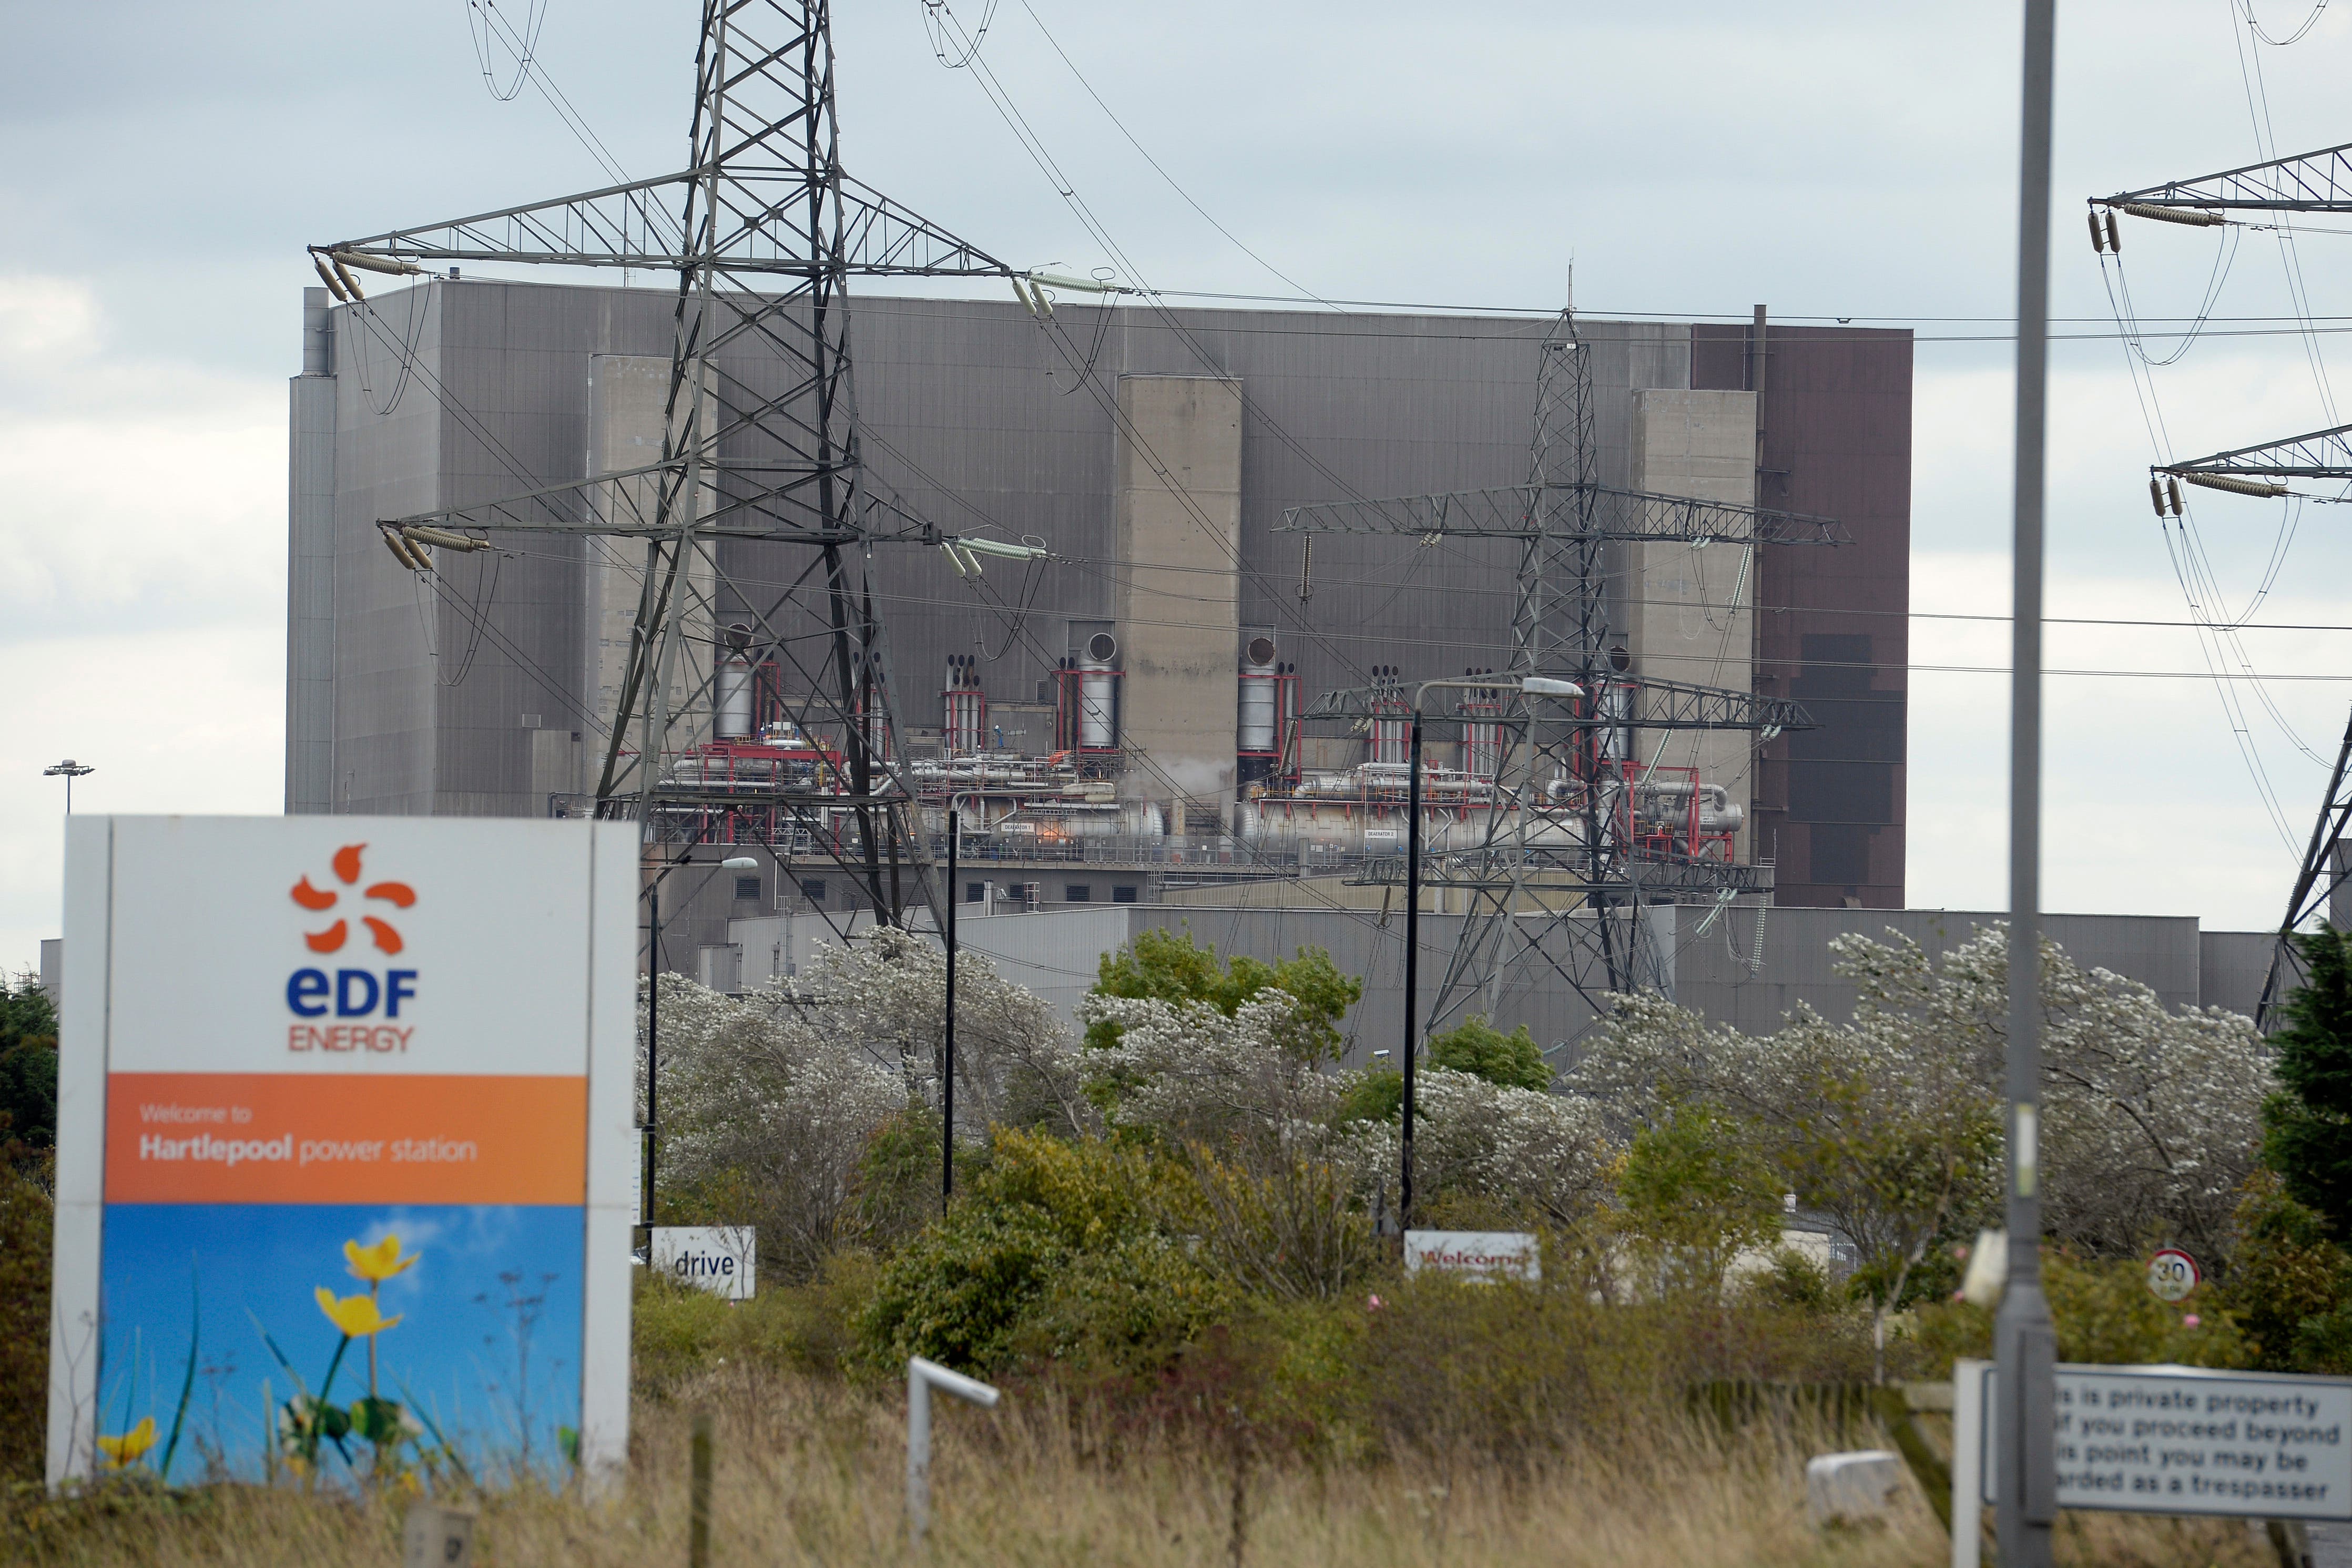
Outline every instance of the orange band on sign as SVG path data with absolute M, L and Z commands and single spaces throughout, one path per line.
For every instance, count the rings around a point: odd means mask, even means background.
M 105 1198 L 116 1203 L 421 1203 L 574 1205 L 585 1202 L 587 1079 L 577 1077 L 399 1076 L 321 1078 L 290 1074 L 116 1074 L 108 1077 Z

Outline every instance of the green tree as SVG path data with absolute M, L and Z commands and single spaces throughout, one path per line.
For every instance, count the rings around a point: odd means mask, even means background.
M 1544 1091 L 1551 1089 L 1554 1074 L 1524 1023 L 1507 1037 L 1492 1027 L 1483 1016 L 1474 1016 L 1454 1029 L 1429 1036 L 1424 1055 L 1433 1064 L 1477 1076 L 1496 1085 Z
M 1654 1248 L 1656 1281 L 1662 1291 L 1719 1300 L 1726 1270 L 1738 1253 L 1772 1239 L 1779 1228 L 1781 1208 L 1780 1174 L 1750 1127 L 1702 1103 L 1669 1104 L 1664 1116 L 1635 1135 L 1617 1184 L 1630 1227 Z
M 37 1148 L 51 1146 L 55 1142 L 58 1081 L 58 1020 L 55 1007 L 37 976 L 27 971 L 12 983 L 0 976 L 0 1138 L 12 1138 Z
M 1094 994 L 1121 998 L 1206 1003 L 1230 1017 L 1264 989 L 1279 989 L 1297 1002 L 1284 1045 L 1310 1061 L 1337 1058 L 1342 1044 L 1338 1023 L 1361 996 L 1361 981 L 1339 970 L 1324 948 L 1299 948 L 1293 958 L 1271 964 L 1248 955 L 1236 955 L 1221 967 L 1214 945 L 1198 943 L 1191 933 L 1148 930 L 1139 934 L 1128 947 L 1101 956 Z M 1101 1018 L 1087 1027 L 1086 1044 L 1097 1049 L 1116 1045 L 1121 1027 L 1114 1021 Z
M 1178 1167 L 1140 1151 L 1090 1139 L 1066 1143 L 1046 1132 L 998 1129 L 987 1161 L 959 1191 L 952 1208 L 889 1258 L 856 1329 L 870 1363 L 895 1369 L 911 1353 L 986 1374 L 1031 1358 L 1099 1360 L 1114 1366 L 1150 1368 L 1179 1349 L 1226 1308 L 1226 1292 L 1193 1258 L 1192 1248 L 1162 1229 L 1158 1216 L 1183 1205 Z
M 2319 1215 L 2336 1240 L 2352 1238 L 2352 945 L 2346 933 L 2330 931 L 2294 938 L 2305 962 L 2307 980 L 2289 995 L 2283 1009 L 2288 1026 L 2273 1037 L 2273 1074 L 2282 1087 L 2264 1105 L 2263 1161 L 2281 1176 L 2287 1194 Z
M 2328 1237 L 2324 1218 L 2288 1193 L 2275 1172 L 2261 1171 L 2247 1183 L 2234 1216 L 2237 1241 L 2216 1292 L 2220 1304 L 2234 1312 L 2256 1347 L 2256 1364 L 2271 1371 L 2341 1373 L 2347 1368 L 2335 1342 L 2343 1336 L 2342 1304 L 2352 1300 L 2352 1257 Z
M 0 1487 L 37 1482 L 42 1475 L 49 1330 L 54 1170 L 44 1156 L 42 1167 L 26 1175 L 0 1163 Z

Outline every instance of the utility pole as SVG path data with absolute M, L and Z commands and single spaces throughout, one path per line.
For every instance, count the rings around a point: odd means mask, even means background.
M 941 1203 L 944 1215 L 952 1198 L 953 1182 L 956 966 L 958 952 L 957 915 L 960 900 L 958 856 L 959 826 L 958 797 L 951 791 L 947 799 L 946 843 L 945 953 L 943 1039 L 941 1082 L 942 1104 L 942 1163 Z
M 2012 705 L 2011 733 L 2011 909 L 2006 1086 L 2009 1111 L 2007 1283 L 1994 1326 L 1998 1384 L 1997 1529 L 2003 1568 L 2049 1568 L 2057 1507 L 2054 1441 L 2054 1329 L 2042 1285 L 2039 1251 L 2042 1223 L 2038 1158 L 2040 981 L 2039 903 L 2044 519 L 2052 142 L 2055 0 L 2026 0 L 2020 189 L 2013 516 Z

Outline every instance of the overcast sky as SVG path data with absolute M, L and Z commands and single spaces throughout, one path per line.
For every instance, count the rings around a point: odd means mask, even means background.
M 1557 305 L 1572 259 L 1581 310 L 1888 321 L 1917 328 L 1914 610 L 2006 614 L 2018 10 L 2005 5 L 1467 4 L 1112 6 L 1002 0 L 982 49 L 1018 113 L 1148 280 L 1164 289 L 1335 297 L 1488 307 Z M 548 102 L 552 87 L 632 175 L 684 163 L 696 8 L 547 0 L 538 14 L 539 77 L 520 86 L 502 49 L 487 81 L 467 0 L 393 9 L 286 5 L 0 4 L 0 968 L 24 966 L 58 925 L 61 789 L 39 770 L 68 754 L 98 766 L 74 797 L 84 811 L 276 812 L 282 803 L 286 383 L 299 366 L 303 244 L 599 184 L 603 169 Z M 2142 319 L 2194 317 L 2221 268 L 2212 329 L 2137 391 L 2079 198 L 2341 142 L 2352 4 L 2324 11 L 2297 44 L 2260 45 L 2230 0 L 2114 0 L 2061 6 L 2054 310 L 2072 339 L 2054 345 L 2051 615 L 2179 622 L 2202 608 L 2262 623 L 2219 649 L 2179 626 L 2053 626 L 2052 669 L 2189 672 L 2194 679 L 2066 674 L 2051 679 L 2046 902 L 2053 910 L 2195 915 L 2228 930 L 2276 921 L 2352 698 L 2352 628 L 2345 595 L 2352 512 L 2213 496 L 2194 509 L 2194 561 L 2149 515 L 2144 474 L 2155 450 L 2183 458 L 2342 423 L 2326 385 L 2339 339 L 2294 333 L 2289 262 L 2323 327 L 2352 325 L 2352 218 L 2321 219 L 2290 248 L 2273 233 L 2128 224 L 2124 272 Z M 937 58 L 919 0 L 845 5 L 835 25 L 845 162 L 858 176 L 1008 259 L 1085 271 L 1106 258 L 973 80 Z M 1923 618 L 1912 638 L 1909 901 L 1976 910 L 2004 902 L 2005 681 L 2005 626 Z M 2311 16 L 2306 4 L 2254 0 L 2262 28 L 2284 40 Z M 1121 136 L 1072 65 L 1184 195 Z M 2227 705 L 2208 672 L 2217 656 L 2239 675 Z

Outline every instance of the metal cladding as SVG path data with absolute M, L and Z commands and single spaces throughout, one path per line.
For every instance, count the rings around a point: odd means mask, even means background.
M 583 586 L 594 547 L 633 563 L 644 546 L 544 540 L 498 554 L 443 555 L 421 618 L 414 582 L 371 534 L 373 521 L 581 475 L 604 368 L 667 359 L 677 300 L 664 291 L 469 280 L 417 284 L 415 307 L 401 294 L 331 312 L 334 463 L 318 470 L 331 490 L 334 595 L 316 599 L 332 652 L 299 661 L 299 674 L 332 676 L 332 704 L 296 721 L 291 739 L 310 742 L 310 808 L 543 815 L 551 795 L 593 788 L 603 740 L 595 673 L 600 627 Z M 1484 318 L 1106 307 L 1065 300 L 1058 320 L 1087 342 L 1104 322 L 1098 376 L 1199 374 L 1203 352 L 1242 389 L 1244 426 L 1237 544 L 1229 557 L 1205 552 L 1170 577 L 1185 594 L 1234 600 L 1217 682 L 1236 692 L 1253 636 L 1270 635 L 1288 698 L 1465 668 L 1507 668 L 1512 583 L 1522 541 L 1467 539 L 1437 552 L 1397 532 L 1284 533 L 1284 512 L 1342 495 L 1418 495 L 1520 486 L 1528 476 L 1527 402 L 1538 351 L 1523 322 Z M 876 547 L 866 581 L 889 618 L 887 647 L 916 762 L 944 740 L 947 690 L 974 690 L 988 705 L 979 749 L 1051 750 L 1056 687 L 1068 671 L 1072 744 L 1117 744 L 1135 648 L 1116 618 L 1116 420 L 1071 384 L 1036 319 L 1013 301 L 857 299 L 858 406 L 869 470 L 908 511 L 971 527 L 975 506 L 1010 536 L 1041 537 L 1058 558 L 959 578 L 939 549 Z M 1802 414 L 1769 432 L 1763 505 L 1840 520 L 1853 543 L 1757 552 L 1762 606 L 1906 603 L 1910 361 L 1906 333 L 1773 333 L 1780 374 L 1766 408 L 1791 399 Z M 1802 834 L 1759 835 L 1758 854 L 1778 854 L 1780 899 L 1899 904 L 1902 699 L 1900 669 L 1862 676 L 1865 692 L 1807 701 L 1823 758 L 1885 758 L 1881 801 L 1859 820 L 1895 825 L 1895 844 L 1874 840 L 1866 879 L 1815 874 Z M 1709 381 L 1709 328 L 1584 321 L 1595 382 L 1594 455 L 1601 479 L 1628 489 L 1633 391 Z M 1811 608 L 1758 615 L 1760 692 L 1789 697 L 1793 626 L 1840 634 L 1856 627 Z M 729 574 L 752 584 L 790 582 L 808 557 L 788 546 L 722 537 L 711 548 Z M 464 390 L 466 418 L 441 408 L 415 384 L 387 408 L 405 342 L 439 382 Z M 1112 636 L 1111 701 L 1085 702 L 1077 662 L 1097 626 Z M 1346 768 L 1367 752 L 1332 753 L 1311 732 L 1275 765 L 1283 774 Z M 1901 617 L 1872 617 L 1873 663 L 1902 664 Z M 714 362 L 731 379 L 774 374 L 740 341 Z M 980 650 L 969 685 L 907 682 Z M 1683 530 L 1676 519 L 1628 510 L 1630 537 Z M 1382 751 L 1402 760 L 1403 714 L 1382 714 Z M 1144 768 L 1162 813 L 1192 796 Z M 719 589 L 719 624 L 756 609 Z M 798 694 L 790 658 L 774 659 L 780 697 Z M 1242 749 L 1238 712 L 1222 729 L 1228 759 Z M 455 680 L 448 649 L 472 650 L 468 673 Z M 1277 716 L 1277 752 L 1296 726 Z

